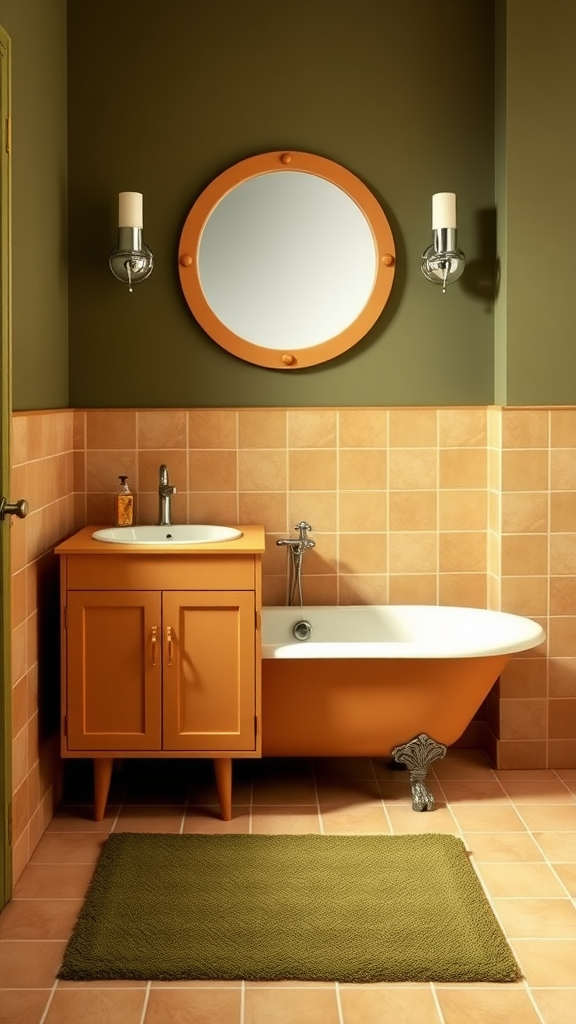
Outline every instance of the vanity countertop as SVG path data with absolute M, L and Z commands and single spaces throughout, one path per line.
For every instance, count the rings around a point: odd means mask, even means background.
M 57 555 L 103 555 L 110 557 L 131 555 L 167 555 L 172 558 L 182 556 L 214 554 L 233 555 L 259 554 L 264 552 L 265 544 L 265 531 L 263 526 L 251 524 L 234 527 L 242 532 L 242 537 L 229 541 L 169 545 L 157 544 L 142 545 L 131 543 L 105 543 L 93 539 L 92 534 L 103 526 L 87 526 L 57 545 L 54 550 Z

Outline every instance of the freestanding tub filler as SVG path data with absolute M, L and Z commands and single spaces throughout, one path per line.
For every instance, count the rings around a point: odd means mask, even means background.
M 533 649 L 545 640 L 544 630 L 533 619 L 474 607 L 408 606 L 265 607 L 262 612 L 262 752 L 264 756 L 389 756 L 409 769 L 414 810 L 431 810 L 434 801 L 425 784 L 428 765 L 446 754 L 446 748 L 460 737 L 510 658 L 517 652 Z

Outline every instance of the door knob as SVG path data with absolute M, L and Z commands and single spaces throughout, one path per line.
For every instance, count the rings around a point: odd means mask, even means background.
M 25 518 L 28 514 L 29 508 L 28 503 L 25 499 L 21 499 L 14 503 L 9 503 L 6 498 L 2 496 L 0 499 L 0 520 L 4 520 L 7 515 L 15 515 L 19 518 Z

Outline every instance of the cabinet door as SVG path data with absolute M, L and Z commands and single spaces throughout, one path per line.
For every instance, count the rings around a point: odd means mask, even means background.
M 164 671 L 163 698 L 163 746 L 165 750 L 228 751 L 255 750 L 255 600 L 253 592 L 208 591 L 204 592 L 164 592 L 163 597 L 163 649 Z
M 88 591 L 69 591 L 67 597 L 67 746 L 69 750 L 159 750 L 161 745 L 161 596 L 158 592 Z

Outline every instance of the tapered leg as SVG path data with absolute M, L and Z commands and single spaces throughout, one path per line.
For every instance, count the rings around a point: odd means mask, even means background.
M 222 820 L 227 821 L 231 820 L 232 816 L 232 758 L 215 758 L 213 761 Z
M 96 758 L 93 760 L 94 774 L 94 820 L 100 821 L 104 818 L 113 769 L 113 758 Z

